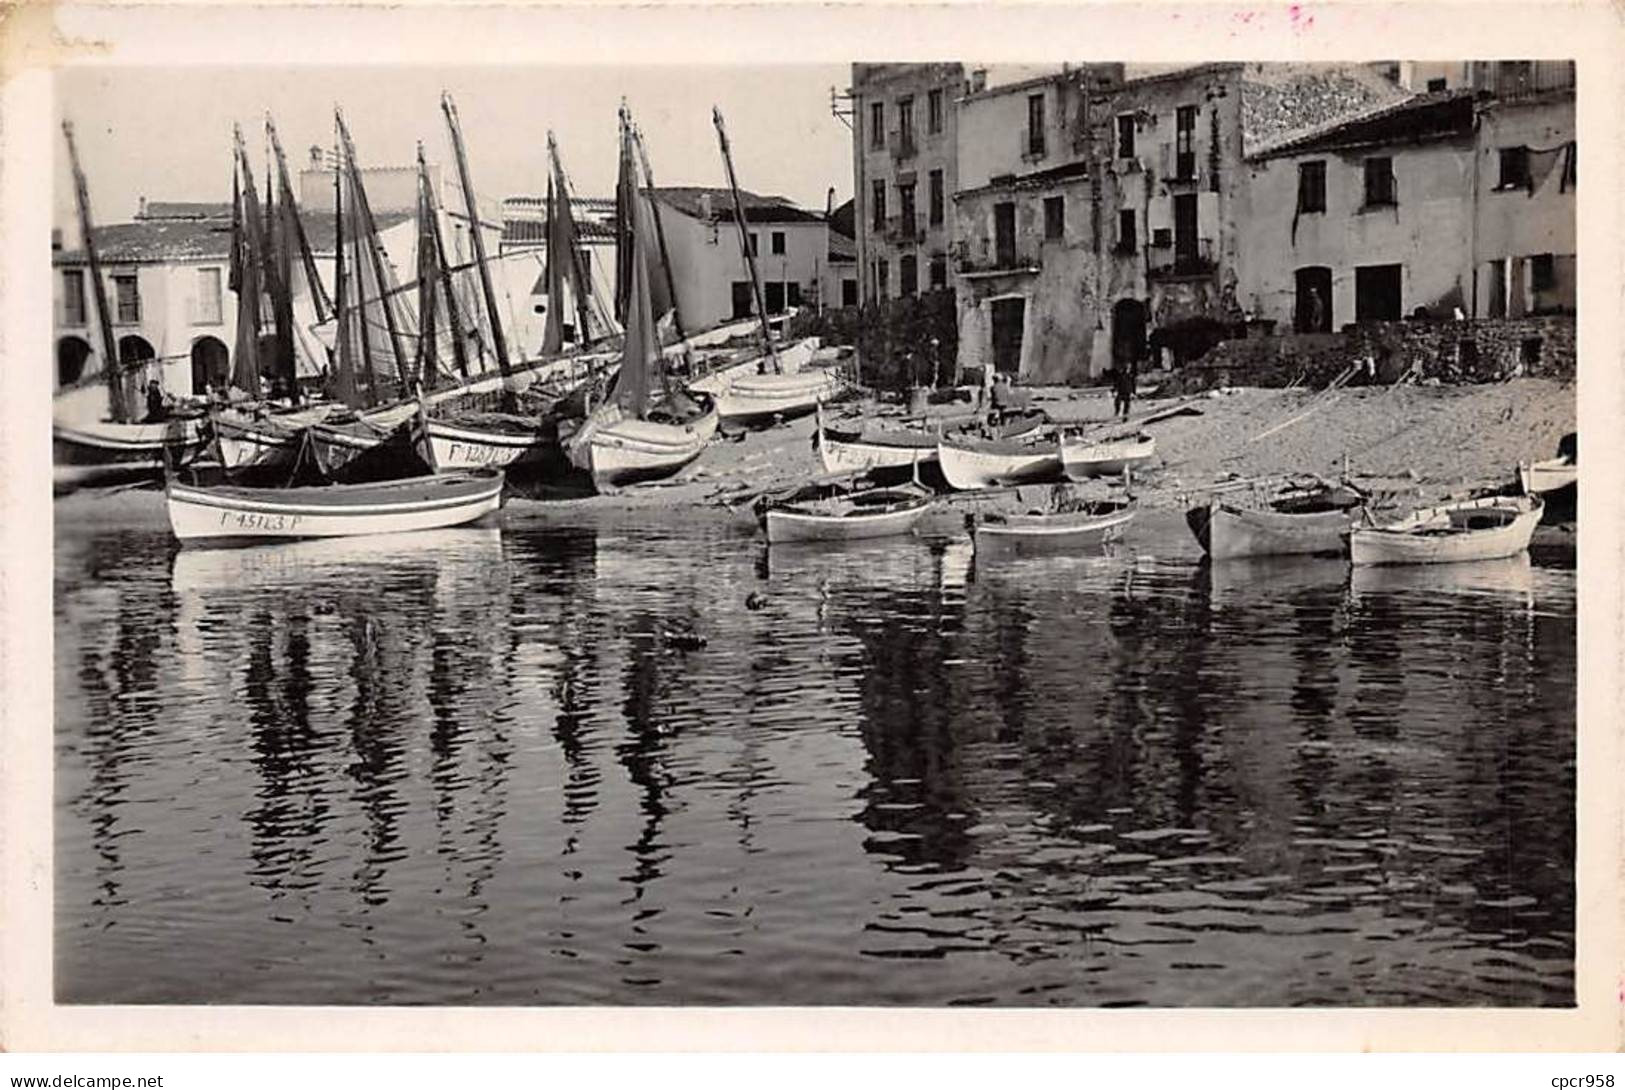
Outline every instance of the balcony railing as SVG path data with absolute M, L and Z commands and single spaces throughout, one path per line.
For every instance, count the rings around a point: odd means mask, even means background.
M 1148 275 L 1151 279 L 1206 276 L 1214 272 L 1216 268 L 1213 240 L 1200 237 L 1193 249 L 1185 250 L 1176 247 L 1171 250 L 1158 247 L 1152 247 Z
M 913 129 L 897 129 L 890 132 L 888 140 L 888 145 L 895 160 L 902 160 L 914 157 L 918 151 Z
M 1041 269 L 1043 264 L 1041 252 L 1020 250 L 1002 255 L 970 256 L 967 250 L 960 248 L 955 253 L 956 272 L 960 275 L 977 276 L 1032 272 Z

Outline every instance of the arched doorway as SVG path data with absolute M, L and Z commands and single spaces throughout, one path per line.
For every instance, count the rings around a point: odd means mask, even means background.
M 193 395 L 201 395 L 212 387 L 224 387 L 229 379 L 229 352 L 225 344 L 213 336 L 202 336 L 193 343 L 190 354 L 191 366 L 191 387 Z
M 132 365 L 155 359 L 155 351 L 148 341 L 134 334 L 119 338 L 118 347 L 120 363 L 124 365 Z
M 1134 367 L 1144 358 L 1146 347 L 1146 334 L 1148 319 L 1145 305 L 1137 299 L 1125 298 L 1114 304 L 1112 311 L 1112 363 L 1114 368 Z
M 79 337 L 68 336 L 60 339 L 57 345 L 58 382 L 60 386 L 68 386 L 76 382 L 83 376 L 86 364 L 92 351 L 89 343 Z

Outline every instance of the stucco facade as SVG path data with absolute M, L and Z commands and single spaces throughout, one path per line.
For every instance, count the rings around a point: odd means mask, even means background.
M 1574 312 L 1576 304 L 1576 231 L 1577 151 L 1573 85 L 1489 100 L 1479 110 L 1477 150 L 1477 202 L 1473 243 L 1473 267 L 1476 274 L 1473 315 L 1480 317 L 1514 317 L 1534 313 Z M 1522 148 L 1525 182 L 1503 180 L 1503 154 Z

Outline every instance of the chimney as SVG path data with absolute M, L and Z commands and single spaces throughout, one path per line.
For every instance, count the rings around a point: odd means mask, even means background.
M 835 193 L 835 187 L 831 186 L 827 188 L 825 217 L 827 221 L 832 216 Z
M 314 144 L 310 146 L 309 155 L 310 167 L 313 169 L 321 169 L 323 166 L 324 153 L 323 149 L 320 145 Z
M 712 204 L 712 195 L 708 192 L 704 192 L 700 194 L 699 200 L 701 216 L 703 220 L 710 221 L 714 219 L 714 214 Z
M 985 90 L 987 81 L 988 72 L 986 68 L 976 68 L 971 72 L 970 92 L 975 93 Z
M 63 248 L 63 234 L 61 228 L 52 228 L 51 235 L 51 245 L 53 253 L 59 251 Z
M 136 216 L 137 220 L 143 220 L 147 218 L 147 200 L 144 195 L 138 198 L 138 210 Z

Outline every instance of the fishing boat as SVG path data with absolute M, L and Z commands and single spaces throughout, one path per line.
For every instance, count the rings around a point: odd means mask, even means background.
M 930 494 L 918 488 L 872 489 L 786 503 L 768 508 L 765 515 L 765 527 L 769 543 L 862 540 L 910 533 L 930 506 Z
M 208 419 L 208 427 L 222 468 L 229 474 L 252 470 L 292 466 L 300 450 L 305 429 L 324 420 L 334 407 L 328 403 L 302 409 L 279 412 L 230 407 L 212 412 Z
M 1078 480 L 1090 477 L 1116 475 L 1149 461 L 1155 455 L 1155 438 L 1145 432 L 1139 432 L 1131 435 L 1094 439 L 1077 436 L 1062 436 L 1060 443 L 1060 451 L 1064 472 L 1071 479 Z
M 742 256 L 749 274 L 756 311 L 760 319 L 761 355 L 755 360 L 721 370 L 690 383 L 690 388 L 713 398 L 720 419 L 743 425 L 772 423 L 813 412 L 818 406 L 839 396 L 847 386 L 836 366 L 809 367 L 820 343 L 813 337 L 782 351 L 768 321 L 763 289 L 740 195 L 722 114 L 714 107 L 713 118 L 728 179 Z
M 938 436 L 918 429 L 879 426 L 866 422 L 856 429 L 832 427 L 825 419 L 820 408 L 814 442 L 826 473 L 835 474 L 929 466 L 938 462 Z M 1047 416 L 1040 411 L 1008 419 L 995 430 L 994 438 L 1017 440 L 1034 434 L 1048 422 Z
M 1526 551 L 1543 510 L 1543 502 L 1536 496 L 1493 496 L 1456 502 L 1417 511 L 1387 526 L 1358 526 L 1348 533 L 1349 557 L 1354 566 L 1398 564 L 1433 564 L 1488 560 L 1515 556 Z
M 621 364 L 604 404 L 595 407 L 565 442 L 565 453 L 572 465 L 590 474 L 595 488 L 605 491 L 674 474 L 699 457 L 717 430 L 717 409 L 710 395 L 673 388 L 658 337 L 653 295 L 658 282 L 672 298 L 669 263 L 661 259 L 656 235 L 658 211 L 636 185 L 634 135 L 628 113 L 622 106 L 619 194 L 625 194 L 617 267 L 627 269 L 628 281 L 624 303 L 624 334 Z M 656 281 L 656 265 L 663 275 Z
M 1205 552 L 1214 560 L 1281 555 L 1341 555 L 1345 549 L 1345 536 L 1361 516 L 1365 497 L 1350 487 L 1318 484 L 1281 490 L 1260 504 L 1251 505 L 1219 497 L 1186 510 L 1186 522 Z
M 940 437 L 937 444 L 938 460 L 942 474 L 949 485 L 957 490 L 972 490 L 1004 485 L 1042 482 L 1059 478 L 1063 472 L 1059 444 L 1055 439 L 1022 440 L 986 439 L 961 435 Z
M 1575 484 L 1578 478 L 1578 465 L 1568 458 L 1556 458 L 1542 461 L 1519 463 L 1519 482 L 1525 493 L 1532 495 L 1546 495 Z
M 1016 514 L 989 513 L 977 519 L 974 526 L 973 539 L 978 550 L 1013 547 L 1019 549 L 1059 549 L 1099 547 L 1120 537 L 1136 514 L 1136 503 L 1131 500 L 1102 499 L 1062 504 L 1056 510 L 1032 511 Z
M 367 417 L 352 413 L 335 414 L 306 428 L 302 433 L 303 448 L 299 457 L 308 460 L 323 480 L 345 484 L 368 483 L 414 477 L 437 470 L 427 436 L 425 418 L 419 406 L 411 404 L 397 407 L 389 418 Z
M 76 394 L 58 399 L 53 421 L 53 482 L 60 487 L 154 474 L 173 462 L 193 457 L 203 446 L 202 419 L 193 417 L 144 422 L 134 421 L 128 382 L 137 377 L 142 364 L 125 364 L 117 348 L 93 223 L 88 184 L 79 160 L 72 123 L 64 120 L 62 127 L 70 157 L 80 229 L 85 249 L 103 351 L 101 370 L 106 387 L 106 405 L 96 404 L 81 413 L 75 411 L 83 399 Z

